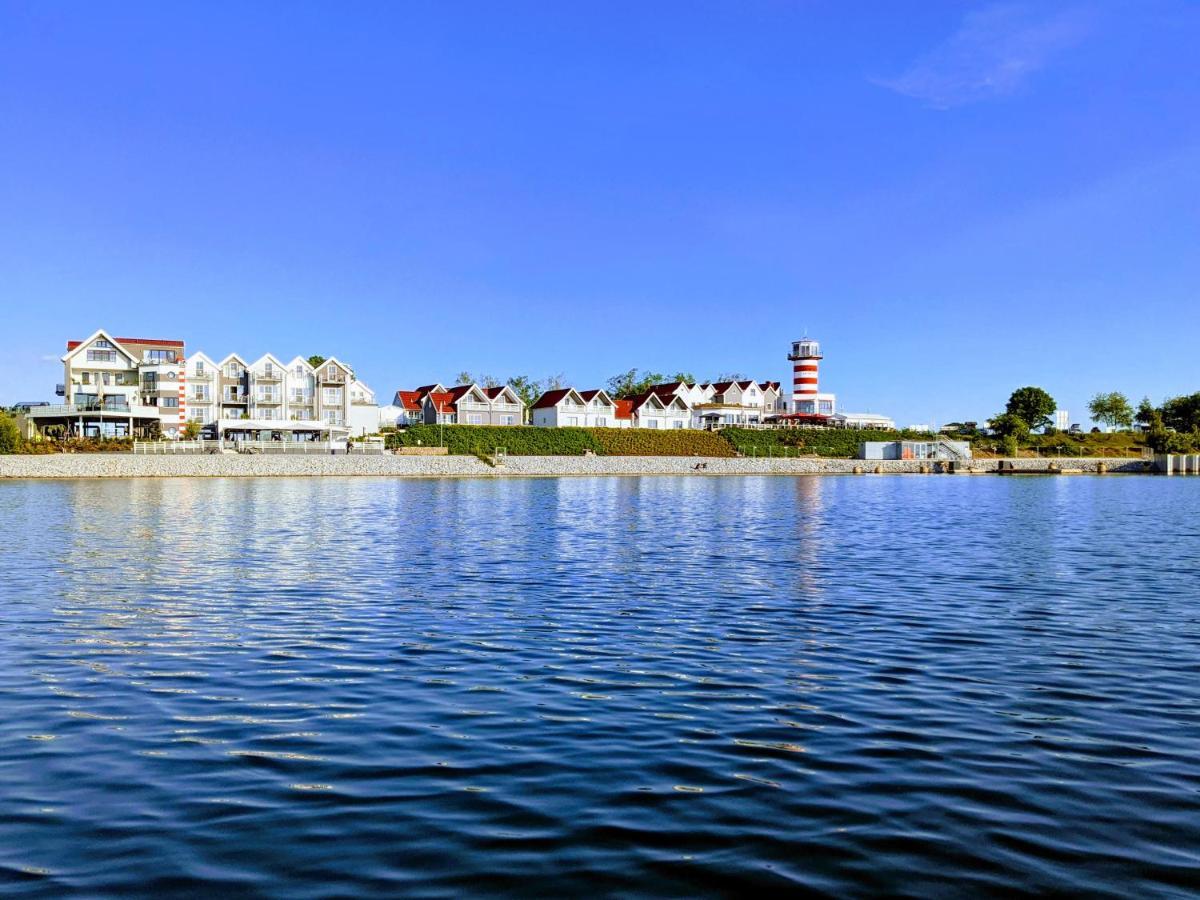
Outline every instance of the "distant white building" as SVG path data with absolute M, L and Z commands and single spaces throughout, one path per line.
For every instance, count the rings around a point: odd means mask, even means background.
M 1070 425 L 1070 415 L 1068 410 L 1062 409 L 1057 409 L 1055 415 L 1055 428 L 1059 431 L 1067 431 Z

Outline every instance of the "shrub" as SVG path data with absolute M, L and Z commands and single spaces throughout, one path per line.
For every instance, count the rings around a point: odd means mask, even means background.
M 540 428 L 529 426 L 431 425 L 416 425 L 402 432 L 386 434 L 386 446 L 391 449 L 407 446 L 438 446 L 443 439 L 449 453 L 454 455 L 491 454 L 498 447 L 503 447 L 509 455 L 533 456 L 581 455 L 585 449 L 600 453 L 600 448 L 587 428 Z
M 1011 434 L 1003 437 L 1001 446 L 1004 456 L 1009 457 L 1016 457 L 1019 453 L 1019 441 L 1016 435 Z
M 0 413 L 0 454 L 12 454 L 19 451 L 22 443 L 19 429 L 15 421 L 5 413 Z
M 442 439 L 451 455 L 489 455 L 502 446 L 510 456 L 575 456 L 590 451 L 599 455 L 631 455 L 728 457 L 734 455 L 733 447 L 718 434 L 691 430 L 614 429 L 606 428 L 546 428 L 530 426 L 420 425 L 386 436 L 387 446 L 392 449 L 407 446 L 437 446 Z
M 796 429 L 762 430 L 727 428 L 718 433 L 720 437 L 728 442 L 738 451 L 747 456 L 768 456 L 807 455 L 834 458 L 857 458 L 860 443 L 872 441 L 892 441 L 904 439 L 930 440 L 931 434 L 911 431 L 883 431 L 848 429 Z
M 731 457 L 735 455 L 734 447 L 717 433 L 683 429 L 658 430 L 648 429 L 598 429 L 587 429 L 593 434 L 603 454 L 617 456 L 682 456 Z

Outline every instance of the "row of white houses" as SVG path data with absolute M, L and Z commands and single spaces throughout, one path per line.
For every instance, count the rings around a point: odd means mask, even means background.
M 590 427 L 678 429 L 761 424 L 782 412 L 779 383 L 747 380 L 697 384 L 678 382 L 656 385 L 634 397 L 619 400 L 603 389 L 580 390 L 569 387 L 546 391 L 527 409 L 518 394 L 510 386 L 482 387 L 473 383 L 449 388 L 436 384 L 396 392 L 391 405 L 381 408 L 381 420 L 401 427 L 412 424 L 475 424 L 512 425 L 526 423 L 542 427 Z

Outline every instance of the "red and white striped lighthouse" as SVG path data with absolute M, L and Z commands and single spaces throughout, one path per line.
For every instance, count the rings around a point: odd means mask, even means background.
M 793 392 L 792 397 L 795 408 L 799 410 L 801 401 L 811 401 L 814 413 L 816 409 L 815 403 L 818 393 L 818 374 L 819 362 L 822 358 L 819 343 L 806 337 L 792 344 L 792 351 L 787 358 L 793 362 Z

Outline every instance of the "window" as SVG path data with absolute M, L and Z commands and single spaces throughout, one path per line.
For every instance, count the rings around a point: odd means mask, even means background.
M 195 366 L 196 374 L 201 375 L 205 374 L 205 363 L 201 360 L 197 360 Z
M 513 415 L 502 415 L 501 418 L 501 425 L 511 425 L 515 424 Z
M 104 373 L 100 373 L 104 385 L 106 386 L 110 385 L 110 373 L 106 372 L 102 372 Z
M 659 424 L 656 419 L 648 419 L 644 425 L 648 428 L 657 429 Z
M 833 405 L 832 401 L 826 400 L 819 401 L 819 406 L 821 414 L 830 415 L 833 413 Z
M 165 408 L 178 408 L 178 397 L 164 397 L 159 401 L 158 406 Z
M 331 365 L 326 367 L 326 377 L 328 380 L 332 380 L 336 377 L 337 371 L 334 366 Z
M 607 421 L 606 417 L 601 416 L 596 419 L 596 427 L 607 427 Z
M 97 348 L 108 349 L 114 348 L 112 343 L 104 339 L 99 339 L 94 341 L 92 346 Z
M 322 389 L 322 403 L 329 405 L 340 405 L 342 402 L 342 388 L 327 388 Z
M 672 426 L 676 429 L 683 429 L 684 425 L 683 421 L 675 421 Z
M 152 349 L 145 352 L 144 357 L 145 361 L 153 363 L 161 363 L 165 362 L 174 363 L 176 360 L 176 352 L 173 350 Z
M 294 375 L 299 378 L 303 378 L 306 373 L 303 365 L 297 365 L 294 369 Z
M 479 425 L 482 424 L 482 414 L 468 414 L 468 420 L 467 424 Z
M 242 374 L 242 369 L 241 365 L 235 362 L 232 362 L 226 365 L 226 375 L 230 378 L 239 378 Z
M 81 373 L 81 384 L 86 385 L 91 385 L 91 374 L 85 371 Z
M 117 362 L 117 354 L 115 350 L 103 350 L 89 349 L 87 352 L 87 361 Z

